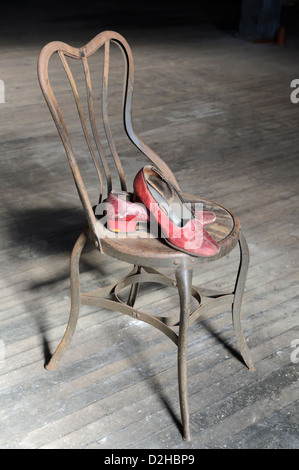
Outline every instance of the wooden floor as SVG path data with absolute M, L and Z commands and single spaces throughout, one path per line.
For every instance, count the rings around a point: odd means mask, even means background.
M 209 22 L 184 18 L 154 27 L 149 20 L 142 29 L 133 23 L 119 24 L 90 16 L 74 17 L 66 12 L 40 16 L 39 22 L 30 9 L 1 28 L 0 77 L 5 82 L 5 104 L 0 104 L 1 222 L 0 386 L 0 448 L 128 449 L 298 448 L 298 367 L 299 351 L 298 300 L 299 106 L 290 101 L 290 82 L 298 76 L 298 37 L 290 35 L 285 48 L 272 44 L 254 44 L 218 30 Z M 243 326 L 256 366 L 256 372 L 249 372 L 237 357 L 229 307 L 215 310 L 192 326 L 189 337 L 188 362 L 189 396 L 193 442 L 182 441 L 177 385 L 176 347 L 164 335 L 150 326 L 118 313 L 83 307 L 77 330 L 70 348 L 57 371 L 48 373 L 43 366 L 63 335 L 69 312 L 69 255 L 85 221 L 63 150 L 37 82 L 36 61 L 42 46 L 51 40 L 62 39 L 78 47 L 105 28 L 116 29 L 127 37 L 135 58 L 136 78 L 134 100 L 134 123 L 142 137 L 172 168 L 183 190 L 221 202 L 238 214 L 251 251 L 251 261 L 243 307 Z M 129 272 L 130 266 L 103 258 L 89 246 L 84 253 L 81 267 L 83 289 L 108 284 Z M 238 257 L 237 248 L 226 258 L 196 270 L 195 284 L 225 287 L 233 286 Z M 143 285 L 136 304 L 152 314 L 178 308 L 178 298 L 170 288 Z M 127 173 L 132 177 L 145 162 L 144 158 L 124 147 L 123 160 Z

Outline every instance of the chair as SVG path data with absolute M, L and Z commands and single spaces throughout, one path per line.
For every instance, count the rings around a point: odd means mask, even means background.
M 80 305 L 96 306 L 118 311 L 151 325 L 169 337 L 178 348 L 178 383 L 183 434 L 183 438 L 187 441 L 191 440 L 187 386 L 187 339 L 188 329 L 198 317 L 216 303 L 229 300 L 232 304 L 232 316 L 237 346 L 242 357 L 249 370 L 254 370 L 253 362 L 243 332 L 241 320 L 241 306 L 249 262 L 249 253 L 247 244 L 238 219 L 232 211 L 217 203 L 184 193 L 185 200 L 201 203 L 205 209 L 212 210 L 217 216 L 217 220 L 209 229 L 210 233 L 218 243 L 220 248 L 219 253 L 211 258 L 194 257 L 171 248 L 160 238 L 111 237 L 103 223 L 101 218 L 97 217 L 83 180 L 66 124 L 50 83 L 48 72 L 49 59 L 56 52 L 61 61 L 73 93 L 82 129 L 99 179 L 100 193 L 99 202 L 103 201 L 104 193 L 103 174 L 106 179 L 108 195 L 112 188 L 112 174 L 100 140 L 96 119 L 96 110 L 89 64 L 89 60 L 103 45 L 104 57 L 102 92 L 102 118 L 105 131 L 122 190 L 127 190 L 124 171 L 113 140 L 107 105 L 109 74 L 110 46 L 115 43 L 122 51 L 125 64 L 125 72 L 123 94 L 123 121 L 125 132 L 133 144 L 180 190 L 177 180 L 166 163 L 150 148 L 141 139 L 134 131 L 131 114 L 134 70 L 132 52 L 126 40 L 118 33 L 111 31 L 106 31 L 99 34 L 82 48 L 74 48 L 62 42 L 51 42 L 42 49 L 38 62 L 38 74 L 40 85 L 64 146 L 86 217 L 86 225 L 75 244 L 71 255 L 70 270 L 71 292 L 71 306 L 69 319 L 65 334 L 49 362 L 45 367 L 49 370 L 55 369 L 69 345 L 74 333 L 79 315 Z M 98 251 L 102 254 L 128 263 L 132 268 L 128 275 L 118 283 L 90 292 L 81 292 L 79 282 L 79 262 L 82 251 L 88 239 L 92 242 Z M 240 251 L 240 261 L 236 274 L 235 289 L 231 292 L 219 292 L 215 290 L 192 286 L 193 267 L 212 262 L 227 255 L 238 243 Z M 141 282 L 153 282 L 172 287 L 178 290 L 180 301 L 179 313 L 175 319 L 166 320 L 134 308 L 138 287 Z M 76 83 L 69 64 L 72 60 L 82 62 L 88 108 L 88 120 L 85 119 L 83 107 Z M 120 292 L 129 285 L 130 290 L 127 302 L 121 299 Z M 200 305 L 191 313 L 191 300 L 193 296 Z M 166 275 L 159 272 L 166 267 L 172 275 Z M 202 297 L 211 299 L 202 304 Z M 178 332 L 173 328 L 174 324 L 179 325 Z

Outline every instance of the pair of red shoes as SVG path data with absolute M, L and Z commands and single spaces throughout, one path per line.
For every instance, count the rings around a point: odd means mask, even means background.
M 160 227 L 161 233 L 166 242 L 174 248 L 194 256 L 206 257 L 216 255 L 219 251 L 219 246 L 203 227 L 216 221 L 216 215 L 212 212 L 199 210 L 193 210 L 191 204 L 185 201 L 179 192 L 164 176 L 156 167 L 148 165 L 141 169 L 137 174 L 134 181 L 134 195 L 123 191 L 119 192 L 112 191 L 105 201 L 105 206 L 108 228 L 115 232 L 136 232 L 139 222 L 155 222 Z

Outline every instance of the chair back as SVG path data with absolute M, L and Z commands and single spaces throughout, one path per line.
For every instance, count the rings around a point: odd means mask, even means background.
M 132 105 L 134 74 L 134 68 L 132 52 L 126 40 L 118 33 L 111 31 L 106 31 L 99 34 L 83 47 L 79 48 L 72 47 L 65 43 L 57 41 L 51 42 L 42 49 L 38 62 L 38 77 L 42 91 L 55 123 L 65 149 L 75 182 L 90 228 L 95 232 L 96 219 L 94 213 L 90 199 L 78 162 L 77 156 L 67 124 L 65 117 L 58 103 L 59 99 L 64 100 L 66 93 L 66 88 L 61 88 L 54 94 L 49 75 L 49 62 L 52 55 L 57 54 L 67 77 L 67 85 L 74 97 L 73 104 L 77 112 L 80 132 L 83 133 L 90 156 L 94 164 L 99 185 L 98 204 L 103 200 L 105 191 L 109 194 L 112 189 L 112 172 L 111 163 L 114 167 L 113 170 L 118 176 L 121 190 L 126 191 L 127 187 L 123 166 L 119 157 L 112 131 L 108 102 L 109 76 L 111 57 L 111 44 L 115 44 L 120 48 L 124 61 L 124 76 L 122 94 L 121 112 L 125 133 L 135 145 L 152 163 L 156 165 L 177 188 L 178 184 L 172 172 L 166 164 L 134 131 L 132 121 Z M 102 82 L 99 86 L 100 73 L 91 72 L 90 61 L 91 57 L 103 47 Z M 83 63 L 80 69 L 80 79 L 72 72 L 72 60 Z M 74 118 L 74 114 L 66 111 L 71 122 Z M 107 158 L 106 154 L 109 148 L 112 157 Z M 99 121 L 101 121 L 101 130 L 99 130 Z M 79 130 L 76 134 L 76 139 L 78 138 Z M 84 89 L 83 97 L 80 92 Z M 55 82 L 56 71 L 53 78 Z

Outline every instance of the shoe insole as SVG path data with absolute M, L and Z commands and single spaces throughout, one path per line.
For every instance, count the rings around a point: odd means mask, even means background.
M 183 227 L 193 216 L 192 212 L 188 209 L 174 189 L 161 179 L 159 179 L 150 175 L 147 180 L 150 192 L 153 197 L 159 205 L 160 209 L 164 211 L 171 221 L 179 227 Z

